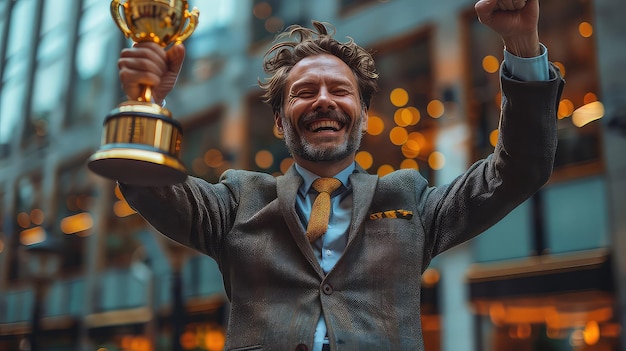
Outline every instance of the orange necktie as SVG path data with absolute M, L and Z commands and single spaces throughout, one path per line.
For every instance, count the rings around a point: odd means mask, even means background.
M 312 243 L 324 234 L 327 230 L 331 207 L 330 198 L 332 193 L 341 186 L 341 181 L 335 178 L 317 178 L 312 184 L 313 189 L 319 192 L 313 204 L 309 221 L 306 234 L 308 240 Z

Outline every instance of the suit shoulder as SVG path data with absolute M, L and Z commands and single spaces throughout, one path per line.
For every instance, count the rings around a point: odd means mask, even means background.
M 385 175 L 381 177 L 379 181 L 386 182 L 391 182 L 411 180 L 413 181 L 418 180 L 422 180 L 427 181 L 420 172 L 414 169 L 399 169 Z
M 419 171 L 412 169 L 401 169 L 390 173 L 384 176 L 379 178 L 379 187 L 402 189 L 428 187 L 428 182 L 422 175 Z
M 256 184 L 263 183 L 276 183 L 276 178 L 272 175 L 265 173 L 253 171 L 243 170 L 229 169 L 224 172 L 220 178 L 220 182 L 227 182 L 233 183 L 233 182 L 246 184 L 247 183 L 252 183 Z

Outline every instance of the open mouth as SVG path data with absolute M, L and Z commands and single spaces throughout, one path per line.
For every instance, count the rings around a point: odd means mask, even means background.
M 307 125 L 306 128 L 308 131 L 317 133 L 327 131 L 331 131 L 336 132 L 340 130 L 344 127 L 344 124 L 338 121 L 334 120 L 316 120 Z

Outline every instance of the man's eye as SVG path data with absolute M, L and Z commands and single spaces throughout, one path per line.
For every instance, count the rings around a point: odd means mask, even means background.
M 311 91 L 300 91 L 295 93 L 291 96 L 295 97 L 300 98 L 306 98 L 311 97 L 315 94 Z

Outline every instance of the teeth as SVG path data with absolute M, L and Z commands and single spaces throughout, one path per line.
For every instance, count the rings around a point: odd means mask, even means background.
M 310 124 L 309 129 L 311 131 L 317 132 L 323 130 L 330 130 L 337 131 L 341 129 L 341 126 L 339 122 L 330 120 L 323 120 L 321 121 L 316 121 Z

